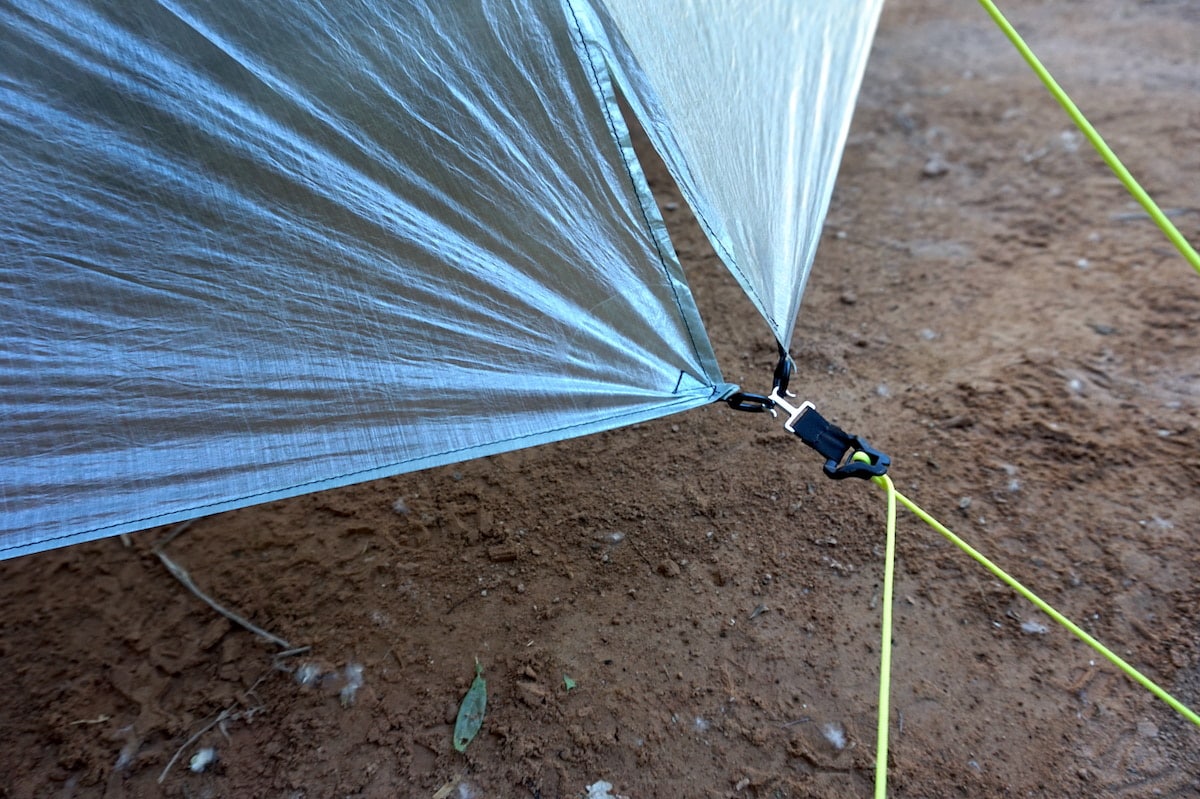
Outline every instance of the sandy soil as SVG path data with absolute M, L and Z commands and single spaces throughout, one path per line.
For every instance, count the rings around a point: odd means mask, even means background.
M 153 553 L 162 529 L 0 564 L 0 797 L 578 797 L 600 779 L 627 797 L 867 797 L 874 753 L 883 497 L 870 483 L 825 480 L 818 459 L 769 419 L 715 406 L 631 429 L 200 520 L 165 549 L 208 594 L 304 652 L 292 655 L 218 616 L 179 583 Z M 796 339 L 797 389 L 827 416 L 891 453 L 897 486 L 1191 706 L 1200 708 L 1200 559 L 1193 541 L 1200 524 L 1200 281 L 1131 202 L 975 4 L 896 0 L 885 12 Z M 1200 733 L 923 526 L 906 517 L 899 532 L 890 788 L 894 797 L 1196 796 L 1200 790 Z M 1195 2 L 1060 2 L 1010 2 L 1010 15 L 1129 165 L 1193 241 L 1200 240 L 1200 9 Z M 660 166 L 649 167 L 728 378 L 754 391 L 767 389 L 775 354 L 768 334 L 701 237 Z M 483 730 L 463 755 L 451 749 L 452 720 L 479 658 L 490 694 Z M 201 773 L 188 769 L 193 755 L 211 746 L 217 760 Z

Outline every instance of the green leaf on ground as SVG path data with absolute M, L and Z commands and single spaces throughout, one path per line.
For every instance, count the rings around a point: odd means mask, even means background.
M 567 692 L 569 692 L 573 689 L 577 687 L 577 682 L 568 675 L 564 674 L 563 677 L 563 681 Z
M 464 752 L 467 746 L 474 738 L 481 727 L 486 710 L 487 695 L 486 688 L 486 682 L 483 678 L 482 666 L 476 657 L 476 675 L 460 706 L 453 735 L 453 744 L 455 749 L 460 752 Z

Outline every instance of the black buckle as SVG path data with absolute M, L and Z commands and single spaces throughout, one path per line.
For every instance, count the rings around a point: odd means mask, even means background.
M 823 469 L 831 479 L 844 479 L 850 477 L 868 479 L 884 475 L 890 464 L 890 458 L 874 448 L 861 436 L 849 434 L 826 420 L 811 407 L 795 424 L 792 431 L 808 445 L 827 459 Z M 855 453 L 864 453 L 870 462 L 853 459 Z
M 788 412 L 790 417 L 783 426 L 827 459 L 823 469 L 827 476 L 833 479 L 842 479 L 853 477 L 868 479 L 885 475 L 890 464 L 890 457 L 873 447 L 860 436 L 848 434 L 822 417 L 810 402 L 804 402 L 798 407 L 793 406 L 781 397 L 777 391 L 773 391 L 770 399 L 780 408 Z M 864 454 L 868 460 L 864 462 L 853 458 L 858 453 Z

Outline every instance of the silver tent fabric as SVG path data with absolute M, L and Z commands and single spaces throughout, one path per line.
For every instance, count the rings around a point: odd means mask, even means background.
M 608 53 L 620 86 L 671 171 L 715 249 L 763 315 L 781 344 L 789 346 L 801 298 L 813 261 L 883 0 L 757 0 L 748 4 L 720 0 L 680 0 L 665 4 L 651 0 L 571 0 L 573 18 L 587 37 Z
M 599 56 L 585 47 L 558 1 L 170 0 L 19 1 L 0 6 L 0 555 L 9 557 L 274 499 L 606 429 L 705 404 L 727 391 L 620 118 Z

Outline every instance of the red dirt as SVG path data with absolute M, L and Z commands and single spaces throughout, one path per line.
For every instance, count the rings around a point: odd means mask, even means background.
M 626 797 L 841 797 L 870 795 L 876 705 L 883 496 L 868 483 L 826 481 L 817 458 L 769 419 L 713 406 L 649 425 L 202 519 L 166 548 L 209 595 L 307 652 L 292 657 L 212 612 L 167 572 L 152 551 L 163 529 L 0 563 L 0 722 L 0 797 L 578 797 L 600 779 Z M 1200 559 L 1193 539 L 1200 524 L 1200 281 L 1130 200 L 975 4 L 910 1 L 887 5 L 796 337 L 797 389 L 827 416 L 893 454 L 896 485 L 1193 708 L 1200 706 Z M 889 789 L 893 797 L 1195 796 L 1200 790 L 1200 733 L 923 526 L 904 517 L 900 524 Z M 1188 238 L 1200 241 L 1200 11 L 1193 2 L 1009 3 L 1011 17 Z M 768 389 L 774 344 L 685 211 L 665 211 L 728 379 L 754 390 Z M 454 712 L 479 658 L 490 693 L 483 730 L 463 755 L 450 747 Z M 648 168 L 663 207 L 681 202 L 659 164 Z M 188 762 L 201 747 L 215 748 L 215 764 L 193 773 Z M 363 683 L 351 699 L 342 692 L 355 665 Z

